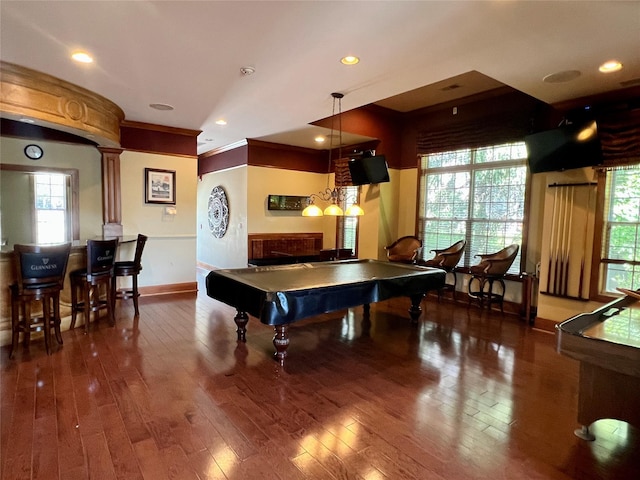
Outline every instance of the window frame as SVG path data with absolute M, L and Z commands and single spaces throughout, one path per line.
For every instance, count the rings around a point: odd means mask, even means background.
M 355 236 L 353 250 L 354 257 L 358 257 L 359 230 L 360 226 L 359 217 L 351 217 L 341 216 L 336 218 L 336 235 L 335 244 L 338 249 L 352 247 L 345 245 L 346 232 L 347 226 L 347 218 L 351 221 L 355 222 Z M 343 198 L 339 201 L 339 205 L 345 212 L 349 206 L 355 203 L 360 204 L 360 198 L 361 190 L 359 186 L 343 186 L 342 189 L 356 189 L 354 190 L 345 190 Z M 350 201 L 353 197 L 356 201 Z
M 427 208 L 422 202 L 426 200 L 426 183 L 428 174 L 469 172 L 469 198 L 473 198 L 473 190 L 475 186 L 475 179 L 474 172 L 485 170 L 503 169 L 513 167 L 525 167 L 523 207 L 521 225 L 522 238 L 520 244 L 519 259 L 515 262 L 505 277 L 511 279 L 519 279 L 525 270 L 530 211 L 531 177 L 527 164 L 526 150 L 523 141 L 510 141 L 470 148 L 453 148 L 449 151 L 418 154 L 418 178 L 416 220 L 416 235 L 423 241 L 424 247 L 420 253 L 420 259 L 430 259 L 430 248 L 444 248 L 449 245 L 426 245 L 424 233 L 429 217 L 423 216 Z M 467 240 L 467 247 L 456 271 L 465 271 L 476 262 L 474 255 L 493 252 L 474 252 L 473 247 L 471 226 L 479 221 L 487 221 L 487 219 L 473 219 L 473 202 L 469 201 L 467 205 L 467 218 L 454 219 L 450 220 L 465 223 L 464 232 L 458 239 L 463 239 Z M 493 147 L 496 148 L 507 145 L 516 146 L 523 149 L 523 156 L 515 159 L 503 160 L 488 162 L 476 162 L 477 151 Z M 445 153 L 462 152 L 466 150 L 471 158 L 469 162 L 461 165 L 443 166 L 428 168 L 423 167 L 425 157 Z M 500 223 L 507 223 L 507 220 L 499 220 Z
M 0 163 L 0 170 L 21 172 L 27 174 L 50 173 L 64 174 L 69 176 L 69 185 L 70 191 L 67 206 L 71 216 L 70 220 L 71 234 L 72 241 L 80 241 L 80 223 L 79 200 L 79 193 L 80 189 L 79 182 L 79 170 L 72 168 L 64 168 L 41 166 L 32 166 L 13 164 L 8 164 Z M 35 231 L 32 227 L 32 237 L 35 242 Z M 32 221 L 34 221 L 35 212 L 32 212 Z
M 610 176 L 615 170 L 615 168 L 610 170 L 600 169 L 596 170 L 597 180 L 596 202 L 595 213 L 591 268 L 589 291 L 589 299 L 595 301 L 608 302 L 618 297 L 612 292 L 606 292 L 606 269 L 608 264 L 625 264 L 638 265 L 640 262 L 634 261 L 620 261 L 616 259 L 610 259 L 606 257 L 607 243 L 605 231 L 608 227 L 608 214 L 609 210 L 608 201 L 608 190 L 610 186 Z M 636 166 L 633 170 L 637 170 L 640 176 L 640 166 Z

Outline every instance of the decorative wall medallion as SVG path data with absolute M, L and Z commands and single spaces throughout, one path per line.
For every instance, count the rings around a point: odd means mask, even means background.
M 212 189 L 208 202 L 208 217 L 209 227 L 214 237 L 221 238 L 225 235 L 228 226 L 229 216 L 229 210 L 227 198 L 225 191 L 221 186 L 217 186 Z

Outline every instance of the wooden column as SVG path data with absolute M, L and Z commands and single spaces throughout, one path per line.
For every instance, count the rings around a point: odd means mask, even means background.
M 102 155 L 102 180 L 103 202 L 103 236 L 122 236 L 123 232 L 122 222 L 121 199 L 120 162 L 120 155 L 123 150 L 118 148 L 98 147 Z

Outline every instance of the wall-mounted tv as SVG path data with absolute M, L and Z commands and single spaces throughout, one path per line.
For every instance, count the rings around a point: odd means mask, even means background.
M 602 152 L 597 130 L 597 125 L 594 120 L 590 120 L 563 125 L 555 129 L 540 132 L 525 136 L 525 143 L 528 154 L 528 162 L 531 173 L 536 173 L 572 169 L 598 165 L 602 163 Z
M 386 159 L 384 155 L 373 156 L 351 159 L 348 163 L 349 168 L 353 185 L 378 184 L 376 183 L 390 182 Z

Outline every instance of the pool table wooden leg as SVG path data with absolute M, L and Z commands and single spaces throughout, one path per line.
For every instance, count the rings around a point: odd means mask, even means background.
M 288 347 L 290 342 L 288 334 L 288 324 L 278 325 L 274 326 L 275 334 L 273 338 L 273 343 L 276 349 L 274 356 L 279 362 L 282 366 L 284 363 L 284 361 L 287 355 L 286 351 Z
M 422 311 L 421 306 L 421 302 L 425 294 L 420 294 L 418 295 L 413 295 L 409 298 L 411 298 L 411 307 L 409 308 L 409 312 L 411 319 L 411 324 L 417 324 Z
M 234 317 L 234 321 L 237 326 L 237 341 L 246 342 L 246 326 L 248 322 L 248 316 L 246 312 L 240 311 L 238 309 L 236 316 Z

